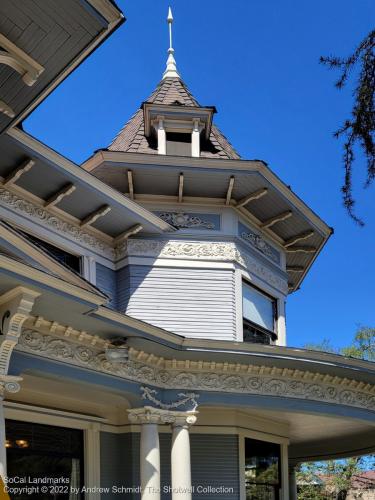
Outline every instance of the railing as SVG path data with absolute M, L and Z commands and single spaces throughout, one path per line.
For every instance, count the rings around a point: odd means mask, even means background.
M 243 321 L 243 340 L 244 342 L 261 344 L 270 345 L 273 341 L 277 340 L 277 335 L 273 332 L 262 327 L 244 318 Z

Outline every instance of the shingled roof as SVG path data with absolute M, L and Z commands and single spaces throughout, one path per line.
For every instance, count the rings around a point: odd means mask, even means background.
M 143 110 L 139 109 L 124 126 L 109 146 L 108 150 L 113 151 L 132 152 L 138 153 L 157 154 L 157 148 L 156 144 L 152 139 L 146 137 L 144 131 L 144 125 Z M 165 105 L 200 106 L 181 79 L 177 78 L 164 78 L 158 85 L 146 102 Z M 201 143 L 201 157 L 211 158 L 240 159 L 239 155 L 226 138 L 214 124 L 212 126 L 209 140 Z

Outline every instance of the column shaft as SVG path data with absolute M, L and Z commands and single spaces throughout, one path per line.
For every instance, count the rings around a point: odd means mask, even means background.
M 191 463 L 190 454 L 190 443 L 188 426 L 175 424 L 173 427 L 172 439 L 171 462 L 171 472 L 172 500 L 191 500 L 192 498 Z
M 5 420 L 3 402 L 3 396 L 4 395 L 0 394 L 0 476 L 4 479 L 6 475 L 6 449 L 5 445 L 6 441 L 5 426 Z
M 142 497 L 141 495 L 142 500 L 160 500 L 160 451 L 158 429 L 157 423 L 143 423 L 141 426 L 140 462 Z

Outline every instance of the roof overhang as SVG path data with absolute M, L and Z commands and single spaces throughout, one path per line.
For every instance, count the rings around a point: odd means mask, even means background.
M 56 0 L 57 8 L 53 8 L 53 2 L 47 9 L 41 4 L 38 11 L 33 11 L 33 7 L 24 12 L 21 4 L 8 11 L 5 18 L 7 38 L 1 48 L 8 52 L 4 55 L 7 59 L 0 81 L 2 91 L 0 95 L 0 133 L 10 127 L 14 126 L 27 117 L 34 108 L 38 105 L 110 34 L 126 19 L 112 0 L 75 0 L 66 5 Z
M 184 174 L 184 203 L 189 204 L 199 199 L 214 206 L 231 207 L 286 253 L 290 291 L 297 290 L 311 266 L 332 233 L 332 229 L 318 216 L 284 183 L 272 172 L 265 162 L 257 160 L 231 160 L 143 154 L 107 151 L 98 152 L 83 164 L 84 168 L 114 187 L 118 186 L 118 177 L 123 176 L 122 170 L 133 169 L 135 178 L 134 192 L 136 201 L 143 202 L 161 200 L 172 203 L 178 201 L 177 188 L 180 174 Z M 152 185 L 148 180 L 152 178 Z
M 101 240 L 107 245 L 115 247 L 120 241 L 138 232 L 149 234 L 160 234 L 166 231 L 174 231 L 173 227 L 146 209 L 72 162 L 29 135 L 17 128 L 12 128 L 0 138 L 1 155 L 0 164 L 1 187 L 47 212 Z
M 173 105 L 167 105 L 144 102 L 142 106 L 144 114 L 145 136 L 148 137 L 152 134 L 153 129 L 157 128 L 157 124 L 162 117 L 165 130 L 172 132 L 191 132 L 194 122 L 198 122 L 199 129 L 204 132 L 204 137 L 208 140 L 211 130 L 213 115 L 216 111 L 214 107 L 208 107 Z

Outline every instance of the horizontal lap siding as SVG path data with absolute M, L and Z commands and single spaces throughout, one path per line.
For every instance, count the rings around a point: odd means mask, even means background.
M 123 271 L 124 278 L 118 280 L 119 309 L 134 317 L 181 335 L 189 337 L 231 340 L 235 339 L 235 298 L 234 273 L 230 270 L 152 267 L 131 265 L 127 272 Z
M 192 500 L 215 500 L 219 499 L 232 500 L 239 500 L 239 461 L 238 436 L 234 435 L 200 434 L 191 434 L 191 467 L 193 492 Z M 140 462 L 140 433 L 113 434 L 101 432 L 101 482 L 100 486 L 112 488 L 112 486 L 137 487 L 140 483 Z M 160 445 L 161 487 L 161 500 L 171 500 L 170 488 L 171 484 L 171 434 L 159 433 Z M 100 496 L 104 500 L 124 499 L 135 500 L 140 500 L 139 493 L 115 494 L 111 492 Z M 221 487 L 228 488 L 227 492 L 223 494 L 212 492 L 212 488 L 219 488 Z M 211 492 L 204 489 L 211 488 Z
M 191 434 L 191 461 L 192 483 L 195 490 L 193 496 L 193 500 L 216 500 L 220 499 L 231 500 L 239 500 L 240 496 L 239 489 L 239 459 L 238 436 L 236 435 Z M 212 488 L 221 488 L 219 487 L 227 488 L 231 491 L 224 493 L 218 493 L 212 492 Z M 204 489 L 211 488 L 211 492 Z
M 96 286 L 102 291 L 110 298 L 109 307 L 115 309 L 117 305 L 117 297 L 116 276 L 116 272 L 98 263 L 96 265 Z

